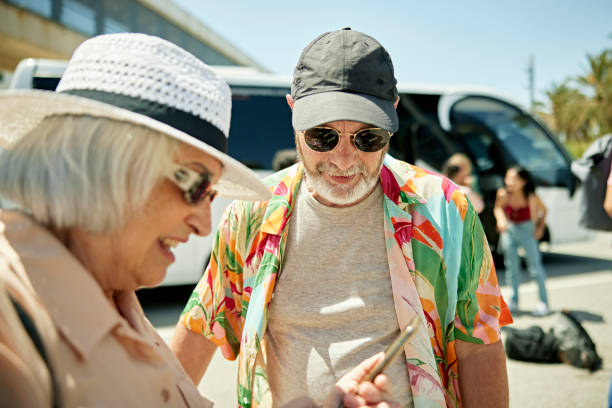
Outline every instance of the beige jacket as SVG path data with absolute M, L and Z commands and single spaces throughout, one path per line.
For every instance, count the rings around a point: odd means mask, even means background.
M 202 397 L 175 357 L 147 319 L 134 292 L 121 292 L 117 298 L 120 314 L 111 305 L 94 279 L 60 242 L 50 232 L 23 213 L 11 211 L 0 211 L 0 405 L 14 407 L 49 407 L 53 400 L 53 378 L 57 386 L 59 402 L 66 407 L 211 407 L 211 403 Z M 9 294 L 31 317 L 42 339 L 50 364 L 53 377 L 25 330 L 9 298 Z

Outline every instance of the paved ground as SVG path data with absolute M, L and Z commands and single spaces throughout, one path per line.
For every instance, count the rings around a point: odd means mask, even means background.
M 560 245 L 547 249 L 544 254 L 544 261 L 549 277 L 547 283 L 552 308 L 556 310 L 566 308 L 577 314 L 594 340 L 604 361 L 602 369 L 592 374 L 585 370 L 561 364 L 545 365 L 508 360 L 508 370 L 511 399 L 511 407 L 605 407 L 612 366 L 612 280 L 612 234 L 595 234 L 592 240 L 583 243 Z M 235 362 L 227 362 L 217 353 L 199 388 L 202 393 L 214 401 L 222 408 L 235 406 Z M 176 318 L 189 291 L 177 289 L 173 291 L 164 290 L 163 295 L 156 294 L 144 302 L 146 312 L 165 338 L 170 338 Z M 537 319 L 528 312 L 533 309 L 537 301 L 536 285 L 525 275 L 520 291 L 522 312 L 516 313 L 514 327 L 523 328 L 538 324 L 546 330 L 554 323 L 555 315 Z M 503 269 L 499 268 L 499 280 L 503 282 Z M 509 296 L 508 289 L 503 287 L 504 295 Z
M 527 363 L 508 360 L 508 369 L 511 407 L 606 407 L 612 364 L 612 282 L 612 234 L 597 234 L 592 241 L 578 244 L 559 245 L 544 254 L 544 262 L 549 276 L 547 284 L 552 308 L 558 310 L 562 308 L 569 309 L 582 320 L 583 325 L 596 344 L 599 353 L 603 359 L 602 369 L 594 373 L 562 364 L 551 365 Z M 546 330 L 552 326 L 556 316 L 537 318 L 527 312 L 515 314 L 515 322 L 513 327 L 524 328 L 538 324 Z M 526 310 L 532 309 L 537 301 L 537 288 L 534 281 L 522 285 L 520 291 L 522 308 Z M 507 297 L 510 293 L 506 288 L 502 288 Z

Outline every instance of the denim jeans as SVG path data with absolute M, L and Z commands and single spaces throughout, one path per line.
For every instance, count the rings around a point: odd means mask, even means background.
M 611 377 L 610 386 L 609 388 L 608 403 L 609 408 L 612 408 L 612 375 Z
M 520 261 L 517 250 L 520 246 L 525 250 L 528 270 L 531 277 L 537 280 L 539 295 L 541 301 L 548 305 L 547 293 L 545 284 L 546 274 L 543 267 L 541 254 L 538 247 L 538 241 L 533 237 L 534 229 L 534 225 L 532 221 L 525 221 L 527 222 L 515 223 L 509 222 L 507 230 L 500 236 L 504 259 L 506 284 L 512 287 L 513 291 L 511 301 L 518 305 L 518 289 L 521 275 L 520 274 L 521 268 Z
M 611 378 L 609 390 L 608 403 L 609 408 L 612 408 L 612 375 Z

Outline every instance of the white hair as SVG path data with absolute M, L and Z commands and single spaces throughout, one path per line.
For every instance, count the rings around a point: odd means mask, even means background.
M 130 215 L 142 208 L 154 187 L 167 173 L 180 142 L 142 126 L 86 115 L 57 115 L 46 118 L 33 130 L 0 155 L 0 194 L 31 212 L 32 216 L 43 224 L 57 229 L 78 228 L 94 233 L 106 234 L 119 229 Z

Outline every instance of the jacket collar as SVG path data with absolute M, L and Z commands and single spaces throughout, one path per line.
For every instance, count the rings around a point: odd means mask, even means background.
M 1 211 L 0 216 L 0 224 L 4 224 L 6 238 L 17 254 L 30 280 L 30 284 L 46 308 L 59 330 L 82 357 L 86 358 L 98 343 L 111 332 L 120 337 L 123 344 L 137 344 L 146 345 L 145 349 L 151 348 L 142 338 L 112 306 L 103 293 L 99 285 L 90 274 L 68 250 L 47 229 L 25 214 L 17 211 Z M 135 294 L 122 294 L 122 305 L 126 308 L 133 306 L 139 307 Z M 147 349 L 144 354 L 151 356 Z M 130 347 L 130 352 L 134 351 L 134 347 Z M 126 297 L 132 298 L 128 303 Z M 143 355 L 143 350 L 137 353 Z

